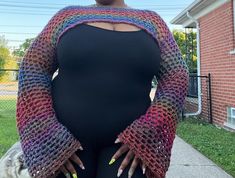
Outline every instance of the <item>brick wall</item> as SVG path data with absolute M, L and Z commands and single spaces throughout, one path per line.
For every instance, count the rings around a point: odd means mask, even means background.
M 212 89 L 212 107 L 213 117 L 214 123 L 222 126 L 227 118 L 227 114 L 226 107 L 231 106 L 235 107 L 235 56 L 228 53 L 234 49 L 235 49 L 234 35 L 233 12 L 233 5 L 231 1 L 224 4 L 212 12 L 200 18 L 201 40 L 201 50 L 201 75 L 208 75 L 208 73 L 211 73 Z M 203 97 L 203 113 L 207 112 L 206 97 Z M 205 82 L 203 82 L 201 87 L 205 88 Z M 204 92 L 203 95 L 207 95 Z

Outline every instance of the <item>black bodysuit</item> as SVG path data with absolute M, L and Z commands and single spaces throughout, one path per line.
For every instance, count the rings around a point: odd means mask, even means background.
M 141 115 L 145 113 L 151 102 L 150 96 L 151 86 L 151 82 L 153 78 L 159 72 L 159 64 L 161 60 L 159 48 L 153 37 L 142 29 L 138 31 L 114 31 L 85 24 L 80 24 L 65 32 L 62 36 L 57 46 L 57 57 L 59 65 L 59 72 L 52 82 L 52 95 L 54 107 L 58 120 L 66 126 L 79 140 L 84 148 L 92 147 L 100 150 L 104 147 L 112 146 L 118 134 Z M 107 178 L 111 178 L 107 174 Z
M 159 47 L 152 36 L 143 30 L 127 32 L 119 31 L 113 31 L 85 24 L 80 24 L 66 31 L 59 40 L 57 47 L 57 56 L 59 67 L 59 72 L 52 82 L 52 95 L 54 108 L 56 112 L 58 120 L 68 128 L 81 143 L 84 149 L 83 151 L 76 151 L 76 153 L 82 161 L 85 167 L 84 171 L 76 164 L 72 162 L 80 178 L 111 178 L 116 177 L 118 169 L 127 154 L 122 154 L 111 167 L 108 163 L 116 151 L 120 148 L 120 144 L 114 144 L 118 134 L 122 131 L 136 119 L 146 112 L 151 103 L 151 99 L 149 95 L 151 90 L 151 82 L 154 76 L 158 74 L 159 68 L 159 64 L 161 60 Z M 147 178 L 142 173 L 142 169 L 138 166 L 131 178 Z M 129 164 L 123 172 L 120 178 L 128 177 Z M 61 173 L 57 178 L 65 178 L 65 174 Z

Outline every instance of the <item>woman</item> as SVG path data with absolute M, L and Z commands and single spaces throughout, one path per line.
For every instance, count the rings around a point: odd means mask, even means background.
M 186 97 L 188 85 L 188 68 L 170 31 L 163 19 L 155 11 L 135 9 L 128 6 L 124 0 L 96 0 L 96 4 L 88 6 L 68 6 L 56 13 L 33 42 L 25 55 L 20 66 L 17 106 L 17 122 L 24 158 L 31 176 L 37 178 L 57 177 L 104 178 L 120 177 L 145 178 L 164 178 L 169 166 L 172 145 L 175 137 L 176 126 Z M 152 102 L 149 96 L 151 88 L 151 81 L 155 75 L 158 82 L 157 90 Z M 53 74 L 59 68 L 59 74 L 52 80 Z

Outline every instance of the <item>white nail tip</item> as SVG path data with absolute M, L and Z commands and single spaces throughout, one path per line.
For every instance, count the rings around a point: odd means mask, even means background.
M 118 172 L 117 177 L 118 177 L 122 174 L 123 170 L 121 169 L 119 169 Z
M 143 174 L 145 174 L 146 168 L 143 168 Z
M 128 172 L 128 178 L 131 178 L 132 174 L 133 173 Z
M 120 141 L 118 137 L 115 141 L 115 143 L 119 143 Z

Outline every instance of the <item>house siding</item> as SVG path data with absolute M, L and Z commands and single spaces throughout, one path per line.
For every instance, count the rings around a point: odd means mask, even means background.
M 208 75 L 208 73 L 211 73 L 211 77 L 212 107 L 212 112 L 214 124 L 218 125 L 223 126 L 227 119 L 227 107 L 231 106 L 235 107 L 235 55 L 228 53 L 235 48 L 234 35 L 233 5 L 232 0 L 231 0 L 208 14 L 204 16 L 199 19 L 200 27 L 200 34 L 201 42 L 200 40 L 201 63 L 201 75 Z M 202 89 L 203 93 L 202 102 L 202 110 L 201 117 L 204 118 L 208 117 L 207 111 L 206 90 Z M 202 81 L 202 88 L 206 88 L 206 83 Z

